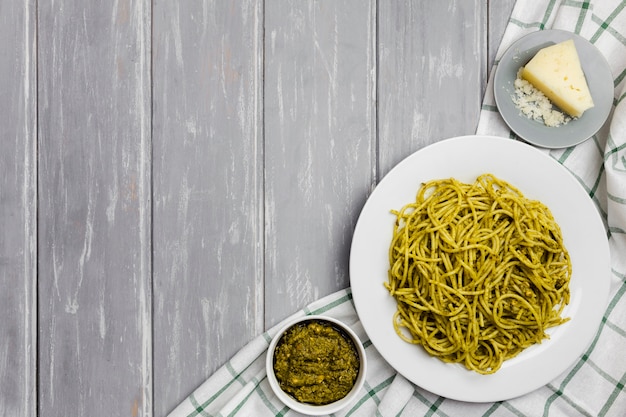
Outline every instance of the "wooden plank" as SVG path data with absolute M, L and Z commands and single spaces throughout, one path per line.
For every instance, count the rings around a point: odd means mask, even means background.
M 3 58 L 0 62 L 0 125 L 3 129 L 0 144 L 0 285 L 0 407 L 0 415 L 34 417 L 37 412 L 36 369 L 36 343 L 37 321 L 36 298 L 36 233 L 36 171 L 36 19 L 34 6 L 29 1 L 11 1 L 3 5 L 0 15 L 0 54 Z
M 263 331 L 263 277 L 262 52 L 263 4 L 250 0 L 239 2 L 157 2 L 154 6 L 154 42 L 153 57 L 154 91 L 154 301 L 155 415 L 165 415 L 245 344 Z
M 381 177 L 406 156 L 429 144 L 449 137 L 475 133 L 483 95 L 487 80 L 486 40 L 487 22 L 486 0 L 458 0 L 447 2 L 417 2 L 406 1 L 384 1 L 379 4 L 379 144 L 379 173 Z
M 489 15 L 488 38 L 488 58 L 489 70 L 493 66 L 500 43 L 515 4 L 516 0 L 501 0 L 496 2 L 493 1 L 489 2 Z
M 376 29 L 376 2 L 357 0 L 337 2 L 268 0 L 265 6 L 265 97 L 266 259 L 266 323 L 268 327 L 298 310 L 312 301 L 349 285 L 348 265 L 350 245 L 354 224 L 373 183 L 376 124 L 375 99 Z
M 77 0 L 60 3 L 49 1 L 38 1 L 39 106 L 39 347 L 39 408 L 43 415 L 135 416 L 151 414 L 151 358 L 150 149 L 150 1 L 85 2 Z

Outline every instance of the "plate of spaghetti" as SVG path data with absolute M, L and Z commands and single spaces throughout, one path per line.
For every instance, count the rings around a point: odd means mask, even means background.
M 467 402 L 494 402 L 513 398 L 537 389 L 555 379 L 582 356 L 596 333 L 607 303 L 610 275 L 609 249 L 604 224 L 594 204 L 578 181 L 561 165 L 545 153 L 522 142 L 491 136 L 463 136 L 442 141 L 419 150 L 402 161 L 383 178 L 365 204 L 355 227 L 350 256 L 350 283 L 357 313 L 371 341 L 386 361 L 408 380 L 436 395 Z

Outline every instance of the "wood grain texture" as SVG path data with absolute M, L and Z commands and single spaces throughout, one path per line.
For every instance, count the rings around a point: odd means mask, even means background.
M 36 148 L 36 28 L 34 5 L 28 1 L 11 1 L 3 5 L 0 15 L 0 75 L 0 123 L 2 134 L 0 148 L 0 312 L 1 318 L 0 323 L 0 416 L 14 416 L 35 417 L 37 410 L 36 372 L 37 320 L 36 297 L 36 264 L 37 258 L 36 237 L 37 233 L 36 176 L 37 171 Z
M 378 163 L 380 177 L 384 176 L 393 166 L 412 153 L 427 145 L 449 137 L 474 133 L 478 122 L 482 99 L 487 80 L 487 62 L 485 58 L 487 50 L 487 0 L 456 0 L 447 2 L 411 2 L 381 1 L 379 5 L 379 51 L 378 55 L 379 93 L 378 124 L 379 128 Z
M 150 233 L 150 1 L 85 2 L 78 0 L 60 2 L 38 1 L 39 123 L 39 384 L 39 415 L 139 416 L 152 414 L 152 375 Z
M 169 411 L 247 342 L 264 330 L 263 252 L 262 79 L 262 3 L 254 1 L 220 2 L 203 1 L 199 2 L 156 2 L 154 10 L 154 41 L 153 60 L 154 82 L 154 240 L 155 364 L 155 414 L 162 415 Z
M 515 4 L 515 0 L 498 0 L 489 2 L 488 19 L 489 23 L 488 32 L 488 69 L 491 69 L 495 61 L 497 52 L 512 11 Z
M 365 198 L 373 183 L 374 142 L 376 129 L 375 104 L 375 2 L 358 0 L 337 2 L 319 1 L 271 1 L 266 1 L 265 38 L 265 205 L 266 209 L 265 314 L 268 327 L 314 300 L 349 285 L 348 267 L 349 251 L 353 228 Z

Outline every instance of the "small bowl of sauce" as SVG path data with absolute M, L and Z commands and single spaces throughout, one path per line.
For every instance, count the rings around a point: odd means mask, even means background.
M 269 383 L 279 400 L 295 411 L 310 415 L 321 415 L 332 414 L 354 402 L 365 381 L 366 369 L 366 357 L 364 348 L 358 337 L 352 329 L 340 321 L 330 317 L 315 315 L 300 317 L 290 321 L 281 328 L 271 342 L 267 353 L 266 366 Z

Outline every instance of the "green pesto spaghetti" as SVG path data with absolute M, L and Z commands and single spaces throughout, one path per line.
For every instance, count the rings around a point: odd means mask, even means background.
M 460 363 L 470 370 L 483 374 L 495 373 L 506 360 L 549 337 L 545 330 L 568 321 L 560 316 L 570 297 L 569 284 L 572 269 L 570 257 L 564 245 L 560 228 L 549 209 L 541 202 L 527 199 L 517 188 L 490 174 L 483 174 L 471 185 L 452 178 L 427 182 L 419 189 L 415 201 L 392 213 L 397 216 L 389 252 L 390 265 L 386 287 L 398 304 L 393 323 L 397 333 L 406 342 L 420 345 L 429 353 L 445 362 Z

